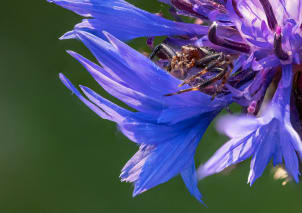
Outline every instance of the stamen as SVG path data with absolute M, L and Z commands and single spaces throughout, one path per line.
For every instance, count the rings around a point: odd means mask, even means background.
M 194 6 L 190 1 L 186 0 L 171 0 L 171 2 L 175 8 L 176 8 L 181 11 L 185 11 L 186 12 L 194 15 L 195 16 L 200 17 L 204 19 L 208 19 L 207 17 L 203 16 L 200 14 L 194 11 Z
M 232 5 L 236 14 L 241 18 L 243 18 L 243 16 L 239 10 L 238 8 L 237 1 L 236 0 L 232 0 Z
M 274 31 L 278 24 L 272 7 L 269 1 L 267 0 L 259 0 L 262 5 L 263 8 L 265 12 L 270 29 Z
M 208 38 L 213 44 L 230 49 L 246 53 L 249 53 L 250 51 L 250 47 L 246 44 L 241 43 L 233 41 L 223 38 L 219 38 L 216 33 L 217 31 L 217 26 L 218 26 L 216 22 L 214 22 L 211 26 L 208 33 Z
M 282 49 L 282 41 L 281 28 L 279 27 L 277 27 L 276 32 L 274 38 L 274 51 L 276 56 L 281 60 L 287 60 L 289 59 L 289 55 Z
M 173 7 L 172 6 L 169 10 L 170 13 L 173 18 L 178 22 L 182 22 L 182 20 L 178 14 L 177 13 L 176 9 Z
M 154 37 L 149 37 L 146 42 L 148 47 L 152 49 L 154 48 Z
M 225 14 L 227 13 L 226 9 L 224 5 L 226 4 L 226 0 L 170 0 L 170 1 L 174 7 L 180 11 L 188 13 L 196 17 L 198 17 L 202 19 L 207 20 L 209 19 L 208 16 L 211 11 L 216 11 L 220 13 Z
M 256 101 L 252 101 L 248 107 L 247 110 L 248 114 L 253 115 L 254 115 L 255 111 L 256 113 L 257 102 Z

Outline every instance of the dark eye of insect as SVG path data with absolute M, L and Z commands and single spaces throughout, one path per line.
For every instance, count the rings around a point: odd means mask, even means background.
M 189 45 L 182 46 L 180 50 L 176 50 L 166 44 L 162 43 L 155 47 L 150 55 L 151 60 L 158 56 L 158 63 L 172 75 L 177 78 L 183 81 L 179 86 L 189 85 L 191 88 L 180 90 L 170 94 L 165 94 L 168 96 L 179 94 L 192 91 L 200 91 L 212 96 L 213 98 L 222 92 L 233 68 L 232 56 L 214 50 L 206 47 L 196 47 Z

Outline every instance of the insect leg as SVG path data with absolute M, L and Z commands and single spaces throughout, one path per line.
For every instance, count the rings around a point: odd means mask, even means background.
M 219 60 L 221 59 L 222 55 L 220 54 L 218 54 L 218 56 L 217 60 L 216 60 L 211 63 L 206 67 L 202 70 L 193 76 L 186 80 L 178 86 L 180 87 L 184 85 L 189 83 L 198 77 L 206 73 L 211 69 L 212 69 L 220 62 Z M 225 71 L 223 70 L 219 71 L 221 72 Z M 211 60 L 213 60 L 212 58 Z M 211 80 L 210 78 L 209 80 Z
M 199 47 L 199 49 L 202 53 L 206 55 L 210 55 L 211 53 L 208 49 L 203 47 Z
M 202 88 L 207 86 L 216 81 L 221 79 L 225 74 L 227 71 L 227 69 L 223 69 L 220 73 L 213 77 L 203 82 L 199 85 L 199 88 Z
M 195 75 L 186 80 L 182 81 L 184 82 L 179 85 L 178 86 L 178 87 L 182 87 L 184 85 L 189 83 L 198 77 L 202 75 L 207 73 L 209 71 L 206 69 L 204 69 L 202 70 Z
M 164 96 L 171 96 L 184 93 L 187 92 L 194 91 L 198 91 L 199 90 L 199 86 L 197 87 L 195 87 L 182 90 L 178 91 L 174 93 L 167 94 Z
M 203 58 L 198 61 L 197 61 L 195 66 L 198 67 L 204 67 L 205 64 L 209 64 L 208 63 L 221 57 L 221 54 L 219 53 L 211 55 L 210 55 Z
M 149 57 L 152 61 L 153 59 L 157 54 L 161 52 L 162 53 L 169 59 L 171 60 L 175 55 L 176 57 L 176 52 L 169 46 L 166 44 L 162 43 L 158 45 L 157 45 L 153 50 Z
M 223 89 L 228 80 L 230 75 L 232 71 L 232 69 L 228 69 L 228 68 L 229 67 L 225 68 L 225 70 L 224 74 L 222 78 L 222 82 L 221 83 L 216 90 L 216 91 L 212 96 L 212 101 L 215 98 L 218 93 L 222 92 Z
M 220 67 L 215 67 L 210 70 L 210 71 L 215 73 L 219 73 L 223 72 L 224 69 Z

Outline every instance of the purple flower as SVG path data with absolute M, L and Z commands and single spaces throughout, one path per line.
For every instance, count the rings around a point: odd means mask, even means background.
M 302 40 L 301 24 L 302 20 L 300 9 L 302 1 L 276 1 L 260 0 L 258 1 L 228 1 L 226 7 L 232 20 L 242 37 L 250 47 L 249 59 L 259 64 L 259 73 L 262 73 L 262 77 L 258 74 L 254 81 L 259 83 L 268 85 L 272 83 L 272 80 L 278 81 L 278 76 L 282 75 L 274 95 L 272 99 L 264 111 L 258 117 L 244 116 L 229 116 L 225 118 L 219 123 L 218 128 L 224 133 L 228 135 L 231 139 L 214 154 L 213 157 L 199 168 L 199 177 L 200 179 L 221 171 L 227 167 L 252 157 L 250 174 L 248 181 L 252 185 L 255 180 L 261 176 L 267 164 L 272 160 L 275 167 L 278 164 L 284 165 L 287 171 L 297 183 L 299 180 L 299 162 L 301 158 L 301 107 L 299 106 L 301 102 L 301 77 L 299 73 L 300 67 Z M 229 88 L 234 94 L 237 93 L 238 98 L 246 97 L 245 100 L 249 99 L 261 103 L 267 87 L 265 86 L 264 92 L 260 93 L 261 99 L 257 94 L 252 98 L 249 97 L 251 90 L 245 91 L 239 91 Z M 249 109 L 253 110 L 252 102 L 250 102 Z M 240 105 L 245 105 L 243 100 Z M 262 79 L 262 83 L 258 82 Z
M 61 81 L 90 108 L 102 118 L 116 122 L 121 132 L 131 140 L 139 145 L 139 150 L 124 167 L 121 174 L 121 180 L 135 183 L 134 196 L 168 180 L 177 175 L 181 175 L 189 191 L 201 202 L 201 195 L 197 187 L 197 175 L 195 171 L 194 154 L 200 139 L 211 122 L 225 107 L 234 102 L 242 106 L 242 114 L 237 116 L 227 116 L 219 121 L 218 129 L 232 138 L 214 154 L 212 158 L 200 167 L 198 173 L 200 179 L 221 171 L 227 167 L 252 157 L 249 179 L 250 185 L 261 176 L 267 164 L 272 160 L 275 165 L 282 164 L 297 183 L 299 179 L 299 162 L 302 157 L 301 127 L 302 109 L 302 79 L 300 62 L 302 54 L 302 16 L 300 11 L 302 0 L 159 0 L 171 6 L 170 12 L 176 21 L 172 21 L 140 9 L 122 0 L 47 0 L 87 18 L 75 26 L 73 30 L 63 35 L 61 39 L 75 38 L 83 42 L 95 56 L 101 66 L 93 63 L 74 52 L 68 52 L 85 67 L 96 81 L 109 93 L 131 107 L 133 111 L 126 110 L 103 98 L 87 87 L 80 86 L 84 95 L 74 87 L 64 75 L 60 75 Z M 152 61 L 121 42 L 139 37 L 147 37 L 148 46 L 153 46 L 153 38 L 157 36 L 167 36 L 161 45 L 155 47 L 150 57 Z M 205 25 L 184 23 L 180 15 L 188 16 Z M 268 91 L 273 94 L 272 100 L 264 100 Z M 180 92 L 178 86 L 182 86 Z
M 223 146 L 203 165 L 199 169 L 199 177 L 202 178 L 220 172 L 230 165 L 238 163 L 252 157 L 251 166 L 248 182 L 252 185 L 255 180 L 261 176 L 267 164 L 272 160 L 275 165 L 284 163 L 287 170 L 297 183 L 299 180 L 299 160 L 302 156 L 302 143 L 300 137 L 292 126 L 290 118 L 292 113 L 290 103 L 292 88 L 293 74 L 291 65 L 287 65 L 283 67 L 282 76 L 277 89 L 271 102 L 263 114 L 263 115 L 257 118 L 256 117 L 238 116 L 240 117 L 230 116 L 226 117 L 221 120 L 217 127 L 232 139 Z

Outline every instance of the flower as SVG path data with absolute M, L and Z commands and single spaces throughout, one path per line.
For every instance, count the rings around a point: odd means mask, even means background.
M 102 66 L 96 64 L 74 52 L 67 51 L 87 69 L 92 76 L 108 93 L 122 101 L 136 111 L 130 111 L 118 106 L 102 97 L 87 87 L 79 86 L 86 97 L 81 94 L 64 75 L 60 73 L 60 79 L 79 99 L 102 118 L 116 122 L 121 132 L 131 140 L 139 145 L 139 150 L 129 161 L 122 170 L 121 177 L 122 181 L 133 182 L 135 186 L 133 194 L 134 196 L 168 180 L 177 175 L 181 175 L 189 191 L 201 202 L 201 195 L 197 187 L 197 179 L 195 171 L 194 154 L 201 137 L 213 119 L 230 101 L 228 97 L 211 101 L 211 97 L 202 93 L 189 93 L 178 96 L 165 97 L 165 93 L 175 91 L 181 82 L 158 67 L 147 58 L 129 47 L 108 33 L 105 33 L 109 43 L 85 31 L 76 31 L 76 35 L 91 51 Z
M 267 164 L 273 159 L 274 166 L 284 162 L 286 169 L 296 182 L 299 182 L 299 160 L 302 156 L 302 143 L 299 136 L 293 127 L 290 120 L 291 112 L 290 102 L 292 89 L 293 74 L 291 65 L 285 65 L 282 71 L 282 76 L 277 89 L 271 102 L 261 117 L 256 118 L 243 116 L 237 117 L 232 116 L 226 117 L 220 121 L 219 128 L 232 139 L 221 147 L 204 165 L 199 168 L 199 177 L 202 178 L 221 171 L 230 165 L 235 164 L 252 157 L 251 166 L 248 182 L 252 185 L 255 180 L 261 176 Z
M 219 172 L 227 167 L 252 157 L 250 174 L 248 180 L 251 185 L 260 176 L 272 158 L 275 166 L 282 164 L 295 181 L 299 181 L 299 160 L 302 156 L 301 149 L 302 121 L 302 79 L 300 62 L 302 54 L 302 16 L 300 11 L 302 0 L 248 0 L 159 0 L 171 7 L 171 15 L 178 21 L 172 21 L 140 9 L 122 0 L 47 0 L 87 18 L 75 26 L 73 30 L 64 34 L 61 39 L 78 38 L 88 47 L 103 67 L 93 63 L 73 52 L 68 52 L 79 61 L 105 90 L 131 107 L 134 111 L 124 109 L 101 97 L 90 89 L 80 86 L 86 98 L 76 89 L 64 75 L 60 75 L 61 80 L 71 90 L 89 107 L 102 118 L 116 122 L 122 133 L 139 145 L 139 150 L 125 166 L 120 177 L 123 181 L 134 182 L 134 196 L 170 179 L 178 174 L 181 175 L 189 191 L 201 202 L 201 195 L 197 188 L 197 175 L 195 171 L 194 154 L 199 141 L 210 123 L 223 109 L 233 102 L 241 105 L 244 113 L 238 116 L 227 116 L 218 121 L 218 129 L 232 138 L 223 146 L 205 163 L 197 170 L 200 179 Z M 155 36 L 167 36 L 161 45 L 154 47 L 150 60 L 121 42 L 139 37 L 149 37 L 147 42 L 150 47 Z M 184 23 L 180 15 L 189 16 L 196 20 L 196 24 Z M 264 99 L 269 92 L 273 93 L 272 100 Z M 178 85 L 184 87 L 179 92 Z
M 261 176 L 267 164 L 272 160 L 274 165 L 284 164 L 287 171 L 297 183 L 299 180 L 299 162 L 301 158 L 301 108 L 299 105 L 301 100 L 300 67 L 302 39 L 301 25 L 302 19 L 300 11 L 302 1 L 276 1 L 260 0 L 258 1 L 228 1 L 226 6 L 230 15 L 230 19 L 243 38 L 250 47 L 249 58 L 255 61 L 259 64 L 260 73 L 268 69 L 272 76 L 268 81 L 269 85 L 273 79 L 278 80 L 278 75 L 282 75 L 274 95 L 267 108 L 259 117 L 233 116 L 226 117 L 218 124 L 218 128 L 230 137 L 230 141 L 223 146 L 204 164 L 199 169 L 199 178 L 201 179 L 218 172 L 229 166 L 237 163 L 252 157 L 251 166 L 248 182 L 252 185 L 255 180 Z M 244 92 L 241 91 L 237 94 L 242 97 Z

